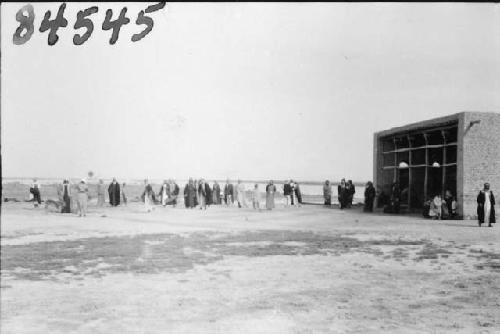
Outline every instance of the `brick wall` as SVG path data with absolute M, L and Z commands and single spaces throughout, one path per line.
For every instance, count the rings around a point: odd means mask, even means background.
M 462 206 L 463 215 L 465 219 L 477 219 L 476 211 L 477 207 L 476 197 L 485 182 L 489 182 L 498 202 L 500 202 L 500 113 L 492 113 L 466 112 L 462 114 L 459 132 L 463 133 L 461 140 L 462 151 L 459 155 L 458 163 L 462 162 L 463 166 L 457 176 L 461 178 L 458 182 L 458 190 L 462 182 L 462 194 L 459 193 L 458 201 Z M 469 128 L 470 121 L 481 120 L 480 124 L 476 124 Z M 500 210 L 500 203 L 497 207 L 497 217 Z

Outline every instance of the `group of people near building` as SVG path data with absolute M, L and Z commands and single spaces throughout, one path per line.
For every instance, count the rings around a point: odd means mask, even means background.
M 353 203 L 354 196 L 356 192 L 355 186 L 351 180 L 347 181 L 343 178 L 337 188 L 338 200 L 340 207 L 340 209 L 351 208 Z M 326 180 L 323 186 L 323 190 L 324 204 L 327 206 L 331 206 L 332 202 L 332 186 L 329 180 Z
M 247 191 L 243 183 L 239 179 L 235 185 L 228 179 L 222 189 L 216 180 L 211 187 L 204 179 L 194 180 L 190 178 L 183 191 L 184 203 L 186 208 L 193 208 L 206 209 L 211 205 L 221 205 L 232 206 L 236 201 L 238 208 L 249 207 L 248 202 L 251 201 L 253 209 L 260 210 L 261 193 L 257 182 L 250 191 L 250 198 L 247 198 Z M 72 187 L 66 178 L 62 183 L 57 186 L 57 193 L 62 213 L 71 213 L 72 197 L 76 197 L 77 212 L 79 216 L 86 216 L 87 212 L 89 193 L 88 185 L 84 179 Z M 151 212 L 156 204 L 177 206 L 180 187 L 172 180 L 164 180 L 156 195 L 150 182 L 146 178 L 141 198 L 147 212 Z M 423 216 L 436 219 L 452 219 L 457 218 L 457 201 L 450 190 L 446 190 L 443 199 L 439 193 L 424 203 Z M 487 223 L 490 228 L 495 221 L 495 198 L 489 184 L 485 183 L 483 188 L 477 196 L 477 213 L 479 226 Z M 341 209 L 350 208 L 353 202 L 355 187 L 351 180 L 342 179 L 337 189 L 339 205 Z M 302 202 L 302 197 L 299 184 L 292 180 L 285 180 L 283 187 L 283 193 L 285 200 L 285 206 L 300 206 Z M 125 182 L 120 185 L 114 177 L 112 181 L 108 186 L 107 191 L 110 205 L 115 207 L 121 204 L 127 204 L 127 196 L 125 192 Z M 379 194 L 379 202 L 383 203 L 388 202 L 383 209 L 385 213 L 388 206 L 391 213 L 399 213 L 402 193 L 396 181 L 391 188 L 391 193 L 389 197 L 383 193 Z M 374 203 L 377 193 L 371 181 L 366 183 L 364 195 L 364 212 L 373 212 Z M 265 209 L 272 210 L 275 206 L 275 195 L 278 189 L 271 179 L 265 188 Z M 29 189 L 30 199 L 37 208 L 41 203 L 41 185 L 35 178 Z M 101 178 L 97 185 L 97 206 L 102 207 L 105 203 L 106 186 Z M 332 185 L 328 179 L 323 186 L 324 205 L 332 206 Z

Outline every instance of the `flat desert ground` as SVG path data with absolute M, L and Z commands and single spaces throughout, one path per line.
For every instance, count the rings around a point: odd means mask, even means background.
M 363 213 L 359 208 L 344 211 L 311 205 L 284 209 L 279 203 L 277 210 L 256 212 L 251 209 L 212 207 L 205 211 L 158 207 L 151 213 L 145 213 L 140 203 L 131 203 L 126 207 L 91 209 L 87 217 L 48 213 L 42 208 L 34 209 L 30 203 L 10 203 L 3 203 L 1 218 L 1 333 L 345 333 L 500 333 L 500 226 L 478 228 L 475 221 L 436 221 L 415 217 Z

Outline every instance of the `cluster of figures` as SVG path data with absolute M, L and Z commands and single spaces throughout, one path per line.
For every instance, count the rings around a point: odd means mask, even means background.
M 337 188 L 338 200 L 341 209 L 350 208 L 352 207 L 354 197 L 356 190 L 352 180 L 347 181 L 343 178 Z M 330 181 L 326 180 L 324 184 L 323 189 L 324 204 L 327 206 L 331 206 L 332 202 L 332 187 Z M 365 191 L 365 206 L 364 210 L 369 212 L 373 211 L 373 199 L 375 198 L 375 194 L 371 199 L 371 193 L 369 189 L 370 184 L 372 189 L 374 185 L 370 182 L 368 182 Z
M 456 199 L 452 194 L 450 190 L 446 190 L 444 198 L 438 192 L 433 198 L 429 199 L 424 203 L 423 212 L 423 216 L 427 218 L 438 219 L 453 219 L 457 217 L 457 203 Z
M 236 202 L 239 208 L 248 207 L 248 201 L 245 186 L 239 179 L 234 186 L 228 178 L 223 188 L 215 180 L 212 187 L 203 179 L 197 180 L 190 178 L 184 189 L 184 203 L 186 208 L 194 208 L 198 206 L 201 209 L 205 209 L 211 205 L 220 205 L 223 203 L 227 206 L 231 206 Z M 286 201 L 285 206 L 292 205 L 300 205 L 302 201 L 299 184 L 292 180 L 284 182 L 283 191 Z M 266 209 L 271 210 L 275 207 L 275 194 L 278 190 L 271 179 L 265 188 L 266 194 Z M 256 183 L 251 191 L 251 202 L 254 209 L 260 209 L 260 194 L 259 185 Z

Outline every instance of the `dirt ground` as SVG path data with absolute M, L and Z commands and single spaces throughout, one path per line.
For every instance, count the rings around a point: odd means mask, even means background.
M 427 333 L 500 333 L 500 226 L 478 228 L 475 221 L 434 221 L 411 217 L 361 213 L 358 209 L 343 211 L 316 206 L 307 206 L 258 212 L 247 209 L 212 207 L 205 211 L 158 207 L 151 213 L 145 213 L 139 203 L 133 203 L 127 207 L 91 209 L 87 217 L 46 213 L 43 208 L 35 209 L 28 203 L 3 203 L 1 219 L 1 333 Z

